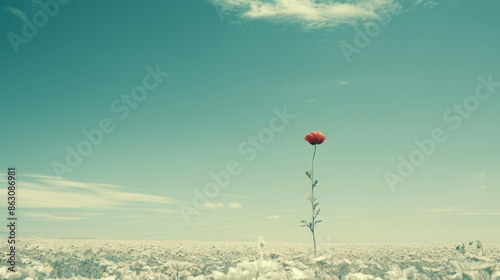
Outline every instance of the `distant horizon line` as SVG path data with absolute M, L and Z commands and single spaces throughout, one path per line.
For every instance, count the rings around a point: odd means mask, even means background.
M 29 237 L 24 237 L 21 239 L 49 239 L 82 240 L 101 240 L 124 241 L 136 241 L 171 242 L 195 242 L 206 243 L 221 242 L 219 243 L 228 242 L 252 243 L 256 243 L 257 241 L 226 240 L 213 240 L 209 241 L 205 240 L 198 240 L 186 239 L 182 240 L 174 239 L 122 239 L 106 237 L 99 237 L 101 238 L 93 237 L 51 237 L 31 236 Z M 416 245 L 420 244 L 431 245 L 450 245 L 454 246 L 458 244 L 453 243 L 435 242 L 321 242 L 320 244 L 326 244 L 349 245 L 357 244 L 376 245 L 385 245 L 389 244 L 396 245 Z M 271 239 L 265 239 L 267 243 L 285 243 L 304 244 L 311 245 L 307 242 L 293 241 L 274 241 Z M 500 246 L 500 243 L 487 243 L 482 242 L 483 244 L 488 245 Z

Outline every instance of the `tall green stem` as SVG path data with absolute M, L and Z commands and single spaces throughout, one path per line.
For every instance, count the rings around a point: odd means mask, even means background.
M 312 184 L 311 191 L 311 196 L 312 216 L 312 223 L 311 230 L 313 238 L 314 250 L 314 255 L 316 259 L 316 247 L 315 232 L 314 227 L 315 229 L 315 220 L 314 215 L 315 217 L 314 200 L 314 160 L 316 152 L 317 145 L 314 145 L 314 151 L 312 159 L 311 179 Z

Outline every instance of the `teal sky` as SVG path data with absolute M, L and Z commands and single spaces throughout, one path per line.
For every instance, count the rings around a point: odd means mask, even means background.
M 486 243 L 500 243 L 500 108 L 499 2 L 487 0 L 412 1 L 378 0 L 338 1 L 257 0 L 117 1 L 69 1 L 47 18 L 47 22 L 27 39 L 22 30 L 26 22 L 43 21 L 43 14 L 34 1 L 4 1 L 1 8 L 0 73 L 2 81 L 0 166 L 4 185 L 7 167 L 16 166 L 18 173 L 19 236 L 73 237 L 133 239 L 256 240 L 261 235 L 267 240 L 310 242 L 310 233 L 298 223 L 310 215 L 306 196 L 310 190 L 304 171 L 310 168 L 313 147 L 303 139 L 308 132 L 321 130 L 327 140 L 318 147 L 315 166 L 322 222 L 316 229 L 320 242 L 437 242 L 460 243 L 476 238 Z M 430 138 L 435 129 L 441 129 L 446 137 L 405 180 L 390 187 L 386 179 L 387 172 L 398 176 L 399 160 L 419 153 L 415 140 Z M 224 170 L 229 162 L 238 162 L 241 173 L 230 177 L 230 183 L 186 221 L 179 210 L 193 207 L 193 197 L 213 180 L 208 173 Z M 74 150 L 86 138 L 81 131 L 97 129 L 103 120 L 113 127 L 81 162 L 58 175 L 53 164 L 66 165 L 67 147 Z M 267 132 L 276 111 L 284 111 L 295 116 L 277 132 L 251 158 L 249 138 Z M 147 80 L 156 87 L 132 108 L 122 100 L 150 74 L 146 67 L 170 74 Z M 356 44 L 359 34 L 393 11 L 397 11 L 383 29 L 362 46 Z M 342 48 L 357 49 L 347 60 Z M 465 112 L 461 115 L 454 106 L 465 102 Z M 479 79 L 496 81 L 489 87 Z M 130 108 L 127 116 L 116 108 Z

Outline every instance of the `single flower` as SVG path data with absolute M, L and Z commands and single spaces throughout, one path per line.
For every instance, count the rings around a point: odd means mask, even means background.
M 314 146 L 314 150 L 311 163 L 311 170 L 305 172 L 307 176 L 311 182 L 311 193 L 307 196 L 307 200 L 311 201 L 311 208 L 312 212 L 310 221 L 305 220 L 301 220 L 302 225 L 300 226 L 309 228 L 312 234 L 313 239 L 314 253 L 314 257 L 317 257 L 316 243 L 315 234 L 315 225 L 323 221 L 317 219 L 320 211 L 319 204 L 314 194 L 314 190 L 317 186 L 318 180 L 314 180 L 314 161 L 317 149 L 317 145 L 323 143 L 327 138 L 319 131 L 316 132 L 311 132 L 310 134 L 306 135 L 304 139 Z
M 326 139 L 325 135 L 320 132 L 322 131 L 318 131 L 316 132 L 312 132 L 307 135 L 306 135 L 304 139 L 310 143 L 312 145 L 322 144 Z

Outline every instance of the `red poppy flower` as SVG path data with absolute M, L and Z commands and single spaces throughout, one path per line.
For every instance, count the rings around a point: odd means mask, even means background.
M 322 131 L 318 131 L 316 132 L 312 132 L 307 135 L 306 135 L 304 139 L 310 143 L 311 145 L 315 145 L 323 143 L 326 139 L 325 135 L 320 132 Z

